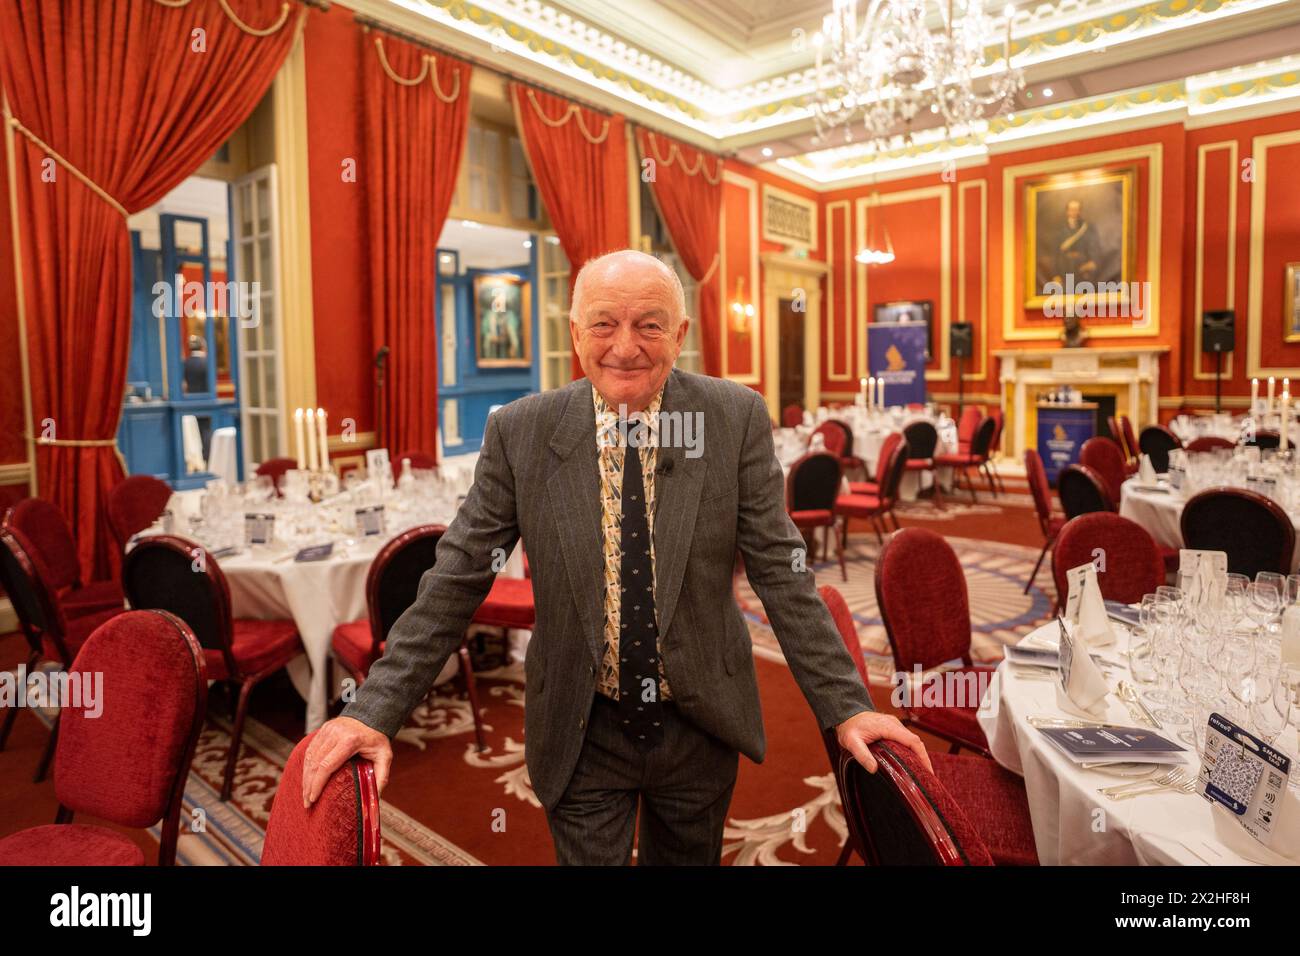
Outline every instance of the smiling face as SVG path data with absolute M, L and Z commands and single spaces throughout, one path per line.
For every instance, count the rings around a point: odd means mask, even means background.
M 629 412 L 644 410 L 667 379 L 682 346 L 689 323 L 680 284 L 668 266 L 652 256 L 629 250 L 603 256 L 585 265 L 575 286 L 570 328 L 579 363 L 592 384 L 611 407 L 626 405 Z

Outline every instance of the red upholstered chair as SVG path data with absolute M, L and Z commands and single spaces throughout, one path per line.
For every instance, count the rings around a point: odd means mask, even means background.
M 8 596 L 28 645 L 27 667 L 29 672 L 42 660 L 54 661 L 67 671 L 91 633 L 101 624 L 125 611 L 123 605 L 70 619 L 65 615 L 37 566 L 38 562 L 24 535 L 15 527 L 0 529 L 0 584 Z M 47 773 L 57 740 L 59 722 L 56 718 L 44 753 L 38 765 L 34 778 L 35 782 L 41 782 Z M 10 706 L 0 727 L 0 751 L 2 751 L 20 708 Z
M 971 405 L 964 407 L 958 423 L 958 452 L 966 452 L 970 450 L 970 445 L 980 424 L 984 417 L 978 406 Z
M 1231 440 L 1217 436 L 1203 436 L 1195 439 L 1186 446 L 1187 452 L 1196 453 L 1212 452 L 1217 449 L 1234 449 L 1237 445 Z
M 809 545 L 810 558 L 815 550 L 815 534 L 817 528 L 824 528 L 821 559 L 825 560 L 828 541 L 836 519 L 834 510 L 842 479 L 842 467 L 836 454 L 827 452 L 805 454 L 793 463 L 786 477 L 786 506 L 792 520 Z
M 1107 417 L 1107 424 L 1110 438 L 1120 447 L 1124 454 L 1126 461 L 1133 457 L 1132 449 L 1129 448 L 1123 434 L 1118 418 L 1113 415 Z
M 879 764 L 876 774 L 868 773 L 850 753 L 840 748 L 835 765 L 837 782 L 851 841 L 858 845 L 868 865 L 928 865 L 951 866 L 1034 865 L 1038 862 L 1024 787 L 1019 778 L 985 758 L 930 754 L 935 773 L 928 771 L 917 756 L 907 748 L 890 741 L 880 741 L 869 747 Z
M 865 476 L 866 472 L 866 462 L 854 453 L 852 428 L 845 422 L 833 418 L 824 423 L 840 429 L 843 437 L 843 443 L 840 455 L 842 468 L 845 473 L 851 471 L 861 471 Z
M 895 672 L 911 677 L 917 665 L 924 673 L 945 664 L 959 663 L 959 673 L 973 675 L 975 680 L 992 673 L 993 668 L 974 666 L 970 655 L 972 631 L 965 575 L 957 555 L 941 536 L 925 529 L 912 527 L 896 532 L 882 550 L 876 564 L 875 585 L 877 603 L 893 652 Z M 904 706 L 905 722 L 950 741 L 952 754 L 964 747 L 989 757 L 988 744 L 976 718 L 979 701 L 967 701 L 965 706 Z
M 1099 511 L 1115 511 L 1105 481 L 1096 472 L 1084 465 L 1070 465 L 1062 469 L 1058 477 L 1058 493 L 1067 521 L 1079 515 Z
M 986 473 L 991 474 L 1000 491 L 1005 492 L 1005 486 L 997 470 L 996 459 L 1001 451 L 1001 443 L 1004 426 L 1004 416 L 1001 408 L 995 408 L 988 415 L 995 421 L 995 428 L 990 444 Z
M 782 412 L 782 426 L 788 428 L 792 428 L 802 424 L 803 420 L 803 410 L 798 404 L 792 404 L 785 407 Z
M 904 440 L 901 432 L 891 432 L 883 441 L 877 457 L 877 461 L 873 480 L 860 482 L 850 482 L 849 489 L 852 494 L 879 495 L 881 484 L 887 481 L 889 464 L 893 456 L 894 449 Z
M 395 459 L 396 466 L 399 476 L 402 460 L 410 459 L 412 469 L 428 470 L 436 468 L 437 462 L 432 454 L 417 450 L 410 450 L 404 452 Z
M 1149 456 L 1156 472 L 1163 473 L 1168 471 L 1169 451 L 1182 447 L 1182 443 L 1169 429 L 1162 425 L 1156 424 L 1144 427 L 1138 440 L 1138 446 L 1141 453 Z
M 1231 487 L 1218 487 L 1205 490 L 1193 496 L 1184 507 L 1180 523 L 1185 548 L 1226 551 L 1229 572 L 1243 574 L 1253 579 L 1260 570 L 1288 574 L 1294 571 L 1295 528 L 1286 512 L 1272 499 L 1246 489 Z
M 1136 462 L 1141 452 L 1139 441 L 1135 435 L 1134 428 L 1130 419 L 1127 415 L 1119 415 L 1118 420 L 1123 437 L 1123 441 L 1119 444 L 1124 448 L 1129 459 Z
M 930 472 L 934 478 L 933 487 L 934 501 L 938 508 L 943 509 L 942 494 L 936 468 L 935 457 L 938 445 L 938 434 L 934 425 L 927 421 L 916 421 L 906 426 L 903 431 L 904 437 L 910 450 L 908 459 L 905 466 L 906 471 Z
M 983 472 L 993 495 L 996 496 L 997 492 L 993 477 L 987 470 L 989 459 L 988 451 L 997 423 L 990 417 L 984 417 L 975 433 L 967 451 L 940 455 L 935 458 L 936 466 L 954 468 L 954 488 L 959 486 L 958 478 L 965 477 L 973 502 L 977 501 L 975 487 L 968 470 L 975 468 Z
M 277 497 L 282 497 L 283 492 L 282 488 L 283 478 L 286 471 L 297 469 L 297 463 L 295 459 L 284 457 L 273 458 L 259 464 L 255 470 L 255 475 L 262 477 L 270 477 L 275 487 Z
M 164 482 L 150 475 L 135 475 L 126 478 L 113 487 L 108 494 L 107 509 L 110 527 L 120 548 L 124 549 L 131 537 L 148 528 L 162 515 L 173 493 L 171 487 Z
M 110 609 L 123 610 L 124 602 L 121 588 L 115 581 L 105 580 L 82 583 L 80 562 L 72 532 L 61 510 L 51 502 L 38 498 L 27 498 L 14 505 L 8 513 L 7 525 L 18 530 L 25 537 L 37 567 L 54 599 L 69 619 Z
M 215 558 L 191 541 L 176 536 L 162 535 L 144 537 L 125 557 L 122 572 L 124 590 L 133 609 L 153 608 L 170 611 L 190 626 L 203 648 L 209 679 L 228 682 L 240 688 L 220 799 L 229 800 L 251 691 L 262 680 L 280 670 L 305 650 L 293 620 L 258 620 L 233 618 L 228 583 Z
M 1101 478 L 1113 508 L 1118 508 L 1120 500 L 1121 486 L 1128 476 L 1125 456 L 1122 448 L 1111 439 L 1099 436 L 1086 440 L 1081 447 L 1079 462 L 1093 471 Z
M 1165 581 L 1165 563 L 1161 550 L 1148 532 L 1138 524 L 1117 514 L 1096 512 L 1082 515 L 1067 522 L 1057 537 L 1053 551 L 1052 570 L 1059 602 L 1068 594 L 1067 572 L 1071 569 L 1095 561 L 1098 548 L 1104 555 L 1104 562 L 1098 569 L 1097 578 L 1103 598 L 1128 604 L 1139 603 L 1144 595 L 1154 593 Z
M 876 495 L 853 493 L 839 496 L 835 502 L 835 513 L 840 519 L 840 528 L 838 538 L 838 548 L 843 580 L 847 580 L 845 558 L 848 542 L 849 521 L 856 519 L 871 519 L 879 541 L 883 545 L 882 525 L 888 530 L 883 520 L 886 514 L 893 518 L 896 530 L 899 526 L 893 510 L 907 461 L 908 445 L 903 440 L 895 446 L 892 453 L 892 461 L 887 465 L 888 479 L 882 493 Z
M 821 435 L 823 439 L 825 451 L 842 458 L 845 448 L 845 433 L 843 427 L 837 422 L 833 420 L 828 420 L 818 425 L 812 436 Z
M 309 808 L 303 808 L 302 793 L 303 763 L 314 732 L 302 739 L 294 748 L 281 775 L 270 813 L 260 862 L 262 866 L 371 866 L 379 864 L 381 841 L 379 793 L 373 763 L 355 756 L 332 775 L 315 803 Z
M 1041 458 L 1035 449 L 1027 449 L 1024 456 L 1027 481 L 1034 501 L 1036 513 L 1045 542 L 1042 550 L 1023 592 L 1028 594 L 1044 559 L 1066 519 L 1063 515 L 1055 512 L 1052 506 L 1051 490 Z
M 174 865 L 182 795 L 206 711 L 207 677 L 203 653 L 190 629 L 174 615 L 157 611 L 138 611 L 119 614 L 90 634 L 69 675 L 82 681 L 101 680 L 102 695 L 94 716 L 83 707 L 63 707 L 54 770 L 54 784 L 59 807 L 54 825 L 39 826 L 0 839 L 0 867 L 22 865 L 57 866 L 144 865 L 141 848 L 114 830 L 72 822 L 74 813 L 81 812 L 124 826 L 145 829 L 161 822 L 158 865 Z
M 1281 444 L 1281 437 L 1279 431 L 1262 429 L 1257 431 L 1254 436 L 1254 440 L 1247 443 L 1255 445 L 1264 450 L 1275 450 L 1279 448 Z M 1288 438 L 1288 448 L 1293 450 L 1296 446 L 1294 440 Z
M 818 588 L 818 592 L 830 613 L 843 642 L 853 660 L 865 688 L 869 682 L 869 677 L 855 623 L 847 603 L 839 591 L 829 585 Z M 827 729 L 822 734 L 833 773 L 838 773 L 837 765 L 840 748 L 834 729 Z M 855 842 L 855 835 L 851 830 L 836 865 L 844 865 L 852 852 L 858 852 L 860 857 L 866 858 Z

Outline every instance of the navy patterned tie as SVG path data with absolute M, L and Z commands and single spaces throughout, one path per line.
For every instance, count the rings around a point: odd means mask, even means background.
M 619 643 L 619 712 L 623 729 L 638 749 L 646 752 L 663 741 L 663 711 L 660 697 L 657 623 L 655 618 L 651 547 L 645 503 L 644 481 L 636 443 L 646 434 L 643 428 L 626 443 L 622 481 L 621 558 L 621 597 Z

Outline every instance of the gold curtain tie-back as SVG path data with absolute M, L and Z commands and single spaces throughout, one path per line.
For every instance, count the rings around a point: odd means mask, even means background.
M 670 140 L 670 147 L 667 159 L 662 158 L 659 154 L 653 131 L 645 130 L 646 137 L 651 155 L 656 162 L 667 167 L 671 167 L 675 157 L 679 162 L 680 167 L 687 176 L 694 176 L 702 172 L 707 182 L 712 185 L 716 185 L 721 182 L 721 178 L 723 161 L 721 157 L 717 157 L 714 175 L 710 177 L 706 163 L 706 153 L 700 149 L 697 162 L 694 168 L 689 167 L 678 143 Z
M 220 6 L 230 20 L 241 30 L 247 34 L 259 37 L 265 37 L 277 32 L 283 27 L 288 18 L 291 6 L 288 0 L 282 3 L 280 18 L 271 26 L 260 29 L 252 27 L 242 21 L 229 5 L 228 0 L 217 0 Z M 189 5 L 193 0 L 153 0 L 159 4 L 169 8 L 178 9 Z
M 571 117 L 575 118 L 581 133 L 588 142 L 593 145 L 600 145 L 607 139 L 610 127 L 609 117 L 604 118 L 604 127 L 599 137 L 593 136 L 587 128 L 579 106 L 575 103 L 570 102 L 563 116 L 556 120 L 552 120 L 546 115 L 533 90 L 529 87 L 527 94 L 530 102 L 541 120 L 547 125 L 553 128 L 561 127 L 567 124 Z
M 376 36 L 374 41 L 381 66 L 390 79 L 402 86 L 412 87 L 420 85 L 427 77 L 431 77 L 431 85 L 438 98 L 449 105 L 458 99 L 461 91 L 461 77 L 458 71 L 454 76 L 455 83 L 454 90 L 450 95 L 443 93 L 438 80 L 434 55 L 423 52 L 421 71 L 415 78 L 404 78 L 397 74 L 388 60 L 382 37 Z
M 57 439 L 37 436 L 34 440 L 37 445 L 71 447 L 111 447 L 116 445 L 116 439 L 100 439 L 96 440 L 86 439 Z
M 6 119 L 10 126 L 28 138 L 38 147 L 70 172 L 85 185 L 121 214 L 124 218 L 129 216 L 127 209 L 104 189 L 82 172 L 65 157 L 24 125 L 19 119 L 10 112 L 6 105 L 5 113 Z
M 709 267 L 704 275 L 698 280 L 700 284 L 708 284 L 718 267 L 720 260 L 720 252 L 716 252 Z

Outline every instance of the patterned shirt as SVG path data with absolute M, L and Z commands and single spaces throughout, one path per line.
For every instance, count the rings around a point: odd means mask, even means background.
M 601 497 L 601 524 L 604 559 L 604 650 L 597 686 L 597 691 L 616 700 L 619 696 L 619 650 L 622 546 L 621 537 L 622 504 L 621 497 L 625 449 L 622 444 L 617 410 L 611 409 L 597 390 L 593 390 Z M 654 476 L 656 466 L 659 435 L 658 415 L 662 401 L 662 387 L 644 413 L 638 412 L 628 415 L 629 422 L 644 421 L 650 438 L 637 447 L 644 481 L 646 514 L 650 537 L 652 585 L 654 584 L 655 562 L 653 538 L 656 495 Z M 663 660 L 659 654 L 660 700 L 671 700 L 671 693 L 664 675 Z

